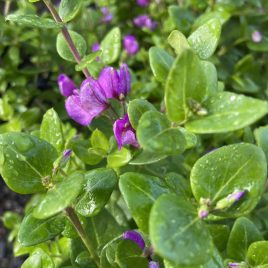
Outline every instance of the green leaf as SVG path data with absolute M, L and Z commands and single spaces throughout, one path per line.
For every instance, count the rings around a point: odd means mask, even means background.
M 265 115 L 268 111 L 268 107 L 267 102 L 249 97 L 228 92 L 219 92 L 207 100 L 202 106 L 208 111 L 208 115 L 206 116 L 193 119 L 186 123 L 185 127 L 191 132 L 202 134 L 203 133 L 218 133 L 237 130 L 249 125 L 255 122 Z
M 94 62 L 96 59 L 97 58 L 103 53 L 101 52 L 103 51 L 99 50 L 98 51 L 90 53 L 90 54 L 84 57 L 83 58 L 80 63 L 75 66 L 75 70 L 77 71 L 81 71 L 86 68 L 88 67 L 92 67 L 91 63 L 95 63 Z
M 49 217 L 58 213 L 70 205 L 80 193 L 82 186 L 84 182 L 84 178 L 83 174 L 77 172 L 72 174 L 66 178 L 64 178 L 62 182 L 60 182 L 55 185 L 49 190 L 44 198 L 33 211 L 33 215 L 37 218 L 44 219 Z
M 54 262 L 53 261 L 51 257 L 42 249 L 41 248 L 37 248 L 26 261 L 22 264 L 21 268 L 55 268 Z
M 206 91 L 208 96 L 212 96 L 217 93 L 218 89 L 218 79 L 217 72 L 216 68 L 214 64 L 208 61 L 201 61 L 201 64 L 207 81 L 206 84 Z
M 267 173 L 267 167 L 264 152 L 256 146 L 251 144 L 242 143 L 239 144 L 224 146 L 207 154 L 199 159 L 193 166 L 190 177 L 192 190 L 195 197 L 198 201 L 202 198 L 210 199 L 212 207 L 219 201 L 235 191 L 245 191 L 245 195 L 241 199 L 228 209 L 215 212 L 218 215 L 226 217 L 237 217 L 250 212 L 256 205 L 260 198 L 263 191 Z
M 127 240 L 123 240 L 122 242 L 121 240 L 117 246 L 116 253 L 116 262 L 120 267 L 133 268 L 137 267 L 142 268 L 148 268 L 148 260 L 143 256 L 142 255 L 142 250 L 132 241 Z
M 114 62 L 118 59 L 120 53 L 121 47 L 121 33 L 119 28 L 117 27 L 114 28 L 108 32 L 109 33 L 105 36 L 100 45 L 100 50 L 102 50 L 101 59 L 105 64 L 110 64 Z
M 156 111 L 149 111 L 145 113 L 140 118 L 136 133 L 139 144 L 148 152 L 155 152 L 163 154 L 171 154 L 169 155 L 180 153 L 184 151 L 186 144 L 184 136 L 179 129 L 170 127 L 170 124 L 165 115 L 162 114 Z
M 165 50 L 157 47 L 151 47 L 149 50 L 149 56 L 150 66 L 154 75 L 159 82 L 165 82 L 170 69 L 174 60 L 174 58 L 168 54 Z
M 65 60 L 75 62 L 75 60 L 64 38 L 62 34 L 63 33 L 59 33 L 57 37 L 56 46 L 58 54 Z M 76 32 L 69 30 L 70 35 L 77 50 L 81 58 L 82 57 L 83 57 L 87 49 L 86 41 L 85 40 L 81 35 Z
M 263 240 L 263 238 L 260 232 L 253 222 L 252 222 L 248 219 L 244 217 L 241 217 L 236 220 L 232 228 L 228 242 L 227 247 L 227 257 L 231 259 L 233 259 L 239 262 L 240 261 L 244 261 L 246 258 L 247 251 L 249 246 L 254 242 L 258 241 Z
M 42 183 L 43 179 L 51 175 L 53 164 L 57 157 L 57 153 L 54 147 L 53 147 L 48 143 L 36 137 L 23 133 L 10 132 L 5 134 L 0 135 L 0 162 L 1 174 L 9 188 L 18 193 L 25 194 L 40 192 L 46 190 Z
M 141 151 L 141 152 L 134 156 L 134 158 L 128 163 L 131 165 L 145 165 L 154 163 L 159 161 L 167 157 L 167 155 L 162 153 L 149 152 L 144 150 Z
M 59 14 L 61 18 L 65 23 L 73 19 L 78 13 L 80 9 L 82 2 L 82 0 L 61 0 L 59 7 Z
M 95 148 L 101 149 L 105 151 L 106 152 L 108 152 L 109 148 L 109 142 L 105 135 L 99 130 L 97 128 L 92 134 L 90 139 L 92 147 Z
M 84 188 L 84 193 L 79 201 L 76 206 L 76 211 L 84 216 L 93 216 L 100 212 L 101 209 L 105 206 L 109 199 L 112 192 L 117 184 L 117 178 L 116 174 L 112 169 L 106 168 L 101 168 L 90 171 L 85 174 L 85 180 L 86 182 Z
M 131 101 L 130 101 L 128 105 L 128 114 L 131 125 L 134 129 L 137 129 L 139 120 L 144 113 L 148 111 L 156 111 L 155 107 L 149 102 L 147 100 L 139 99 L 135 99 Z
M 204 223 L 197 217 L 197 213 L 190 203 L 184 199 L 173 194 L 165 194 L 158 198 L 154 204 L 151 211 L 149 224 L 150 230 L 150 236 L 153 248 L 160 256 L 178 265 L 199 265 L 208 262 L 212 255 L 213 245 L 210 235 Z
M 190 47 L 186 38 L 180 31 L 175 30 L 173 31 L 172 31 L 168 38 L 168 42 L 170 46 L 174 49 L 177 55 L 180 55 L 185 49 L 189 49 Z
M 248 262 L 251 266 L 252 267 L 264 268 L 268 266 L 268 257 L 267 253 L 268 249 L 268 241 L 260 241 L 258 242 L 252 243 L 249 248 L 247 254 L 247 258 Z
M 115 168 L 121 167 L 126 165 L 131 159 L 132 158 L 131 153 L 129 150 L 123 147 L 121 150 L 117 150 L 117 148 L 115 151 L 108 155 L 107 159 L 107 163 L 108 167 Z
M 20 227 L 18 235 L 18 239 L 21 245 L 25 247 L 36 245 L 49 240 L 53 238 L 63 231 L 65 224 L 65 218 L 61 215 L 54 217 L 42 220 L 34 218 L 33 214 L 29 212 L 29 214 L 25 216 L 20 226 Z
M 47 141 L 57 149 L 58 153 L 62 152 L 64 148 L 64 140 L 61 122 L 58 115 L 54 110 L 55 109 L 51 108 L 44 114 L 42 122 L 40 128 L 40 138 Z
M 51 19 L 46 18 L 42 18 L 36 15 L 30 14 L 10 14 L 4 19 L 7 21 L 9 21 L 17 23 L 21 25 L 26 26 L 35 27 L 45 29 L 43 28 L 51 29 L 55 28 L 57 29 L 62 28 L 64 24 L 55 22 Z
M 119 185 L 120 190 L 127 205 L 130 210 L 131 214 L 138 226 L 141 231 L 148 233 L 148 226 L 149 214 L 152 206 L 156 200 L 158 196 L 164 193 L 169 192 L 163 181 L 156 177 L 145 175 L 138 173 L 130 172 L 124 174 L 120 176 Z
M 266 160 L 268 160 L 268 126 L 265 126 L 257 128 L 254 131 L 254 136 L 256 140 L 258 146 L 261 147 L 264 152 L 266 156 Z
M 213 240 L 214 244 L 220 252 L 224 251 L 226 248 L 226 247 L 230 233 L 230 228 L 228 225 L 220 224 L 209 224 L 208 227 L 209 230 Z
M 200 61 L 196 55 L 190 50 L 185 50 L 176 58 L 168 75 L 165 90 L 165 102 L 167 111 L 167 115 L 170 120 L 175 122 L 179 122 L 183 121 L 188 118 L 189 109 L 188 104 L 191 99 L 200 103 L 205 99 L 206 95 L 206 78 L 204 74 L 203 67 Z
M 210 57 L 214 52 L 215 51 L 220 37 L 221 31 L 221 23 L 219 19 L 215 18 L 213 18 L 205 23 L 205 24 L 201 26 L 196 30 L 188 37 L 188 41 L 193 50 L 196 52 L 201 59 L 206 59 Z

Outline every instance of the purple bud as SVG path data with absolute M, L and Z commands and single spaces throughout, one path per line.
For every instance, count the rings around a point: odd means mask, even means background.
M 228 267 L 232 268 L 236 268 L 239 267 L 238 263 L 230 262 L 229 264 L 228 262 Z
M 95 52 L 99 51 L 100 47 L 99 43 L 95 42 L 97 43 L 93 43 L 91 47 L 91 51 L 94 52 Z
M 136 0 L 136 2 L 139 6 L 146 7 L 149 3 L 150 0 Z
M 144 27 L 150 29 L 148 30 L 152 30 L 156 27 L 157 23 L 153 21 L 152 20 L 148 15 L 144 14 L 139 16 L 138 16 L 133 19 L 133 22 L 136 27 L 142 28 Z
M 122 234 L 122 238 L 125 240 L 130 240 L 137 244 L 142 250 L 144 249 L 145 245 L 144 241 L 142 237 L 138 232 L 131 230 L 127 231 L 126 231 Z
M 119 74 L 119 92 L 117 94 L 119 98 L 120 99 L 124 98 L 128 93 L 130 90 L 130 85 L 131 83 L 130 78 L 130 74 L 127 65 L 123 63 L 120 67 L 118 72 Z
M 228 200 L 232 200 L 236 202 L 237 200 L 238 202 L 245 193 L 245 191 L 234 191 L 233 193 L 227 196 L 227 197 Z
M 118 145 L 118 150 L 121 150 L 123 144 L 129 144 L 135 147 L 138 147 L 139 145 L 136 139 L 135 133 L 134 130 L 130 124 L 127 113 L 126 115 L 125 113 L 124 117 L 115 121 L 113 126 L 113 130 L 116 141 Z
M 63 158 L 67 159 L 68 158 L 69 158 L 72 152 L 72 150 L 71 149 L 68 149 L 64 150 L 63 154 Z
M 206 210 L 199 210 L 198 212 L 198 216 L 201 220 L 202 219 L 208 216 L 209 212 Z
M 61 95 L 65 96 L 63 97 L 68 97 L 72 95 L 74 90 L 76 89 L 76 87 L 74 83 L 68 76 L 64 74 L 60 74 L 57 79 L 58 84 Z
M 103 15 L 101 20 L 103 23 L 107 23 L 111 21 L 113 17 L 114 16 L 110 13 L 109 12 L 109 11 L 107 7 L 102 7 L 100 10 Z
M 159 263 L 154 261 L 150 261 L 149 264 L 149 268 L 159 268 Z
M 137 42 L 136 38 L 132 35 L 125 35 L 123 39 L 123 46 L 125 50 L 128 55 L 132 55 L 136 54 L 139 48 L 138 42 Z
M 253 31 L 251 37 L 253 42 L 257 43 L 261 42 L 262 38 L 262 34 L 258 31 Z

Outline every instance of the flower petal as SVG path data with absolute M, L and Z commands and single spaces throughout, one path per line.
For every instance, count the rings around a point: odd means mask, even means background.
M 57 81 L 61 95 L 63 95 L 65 97 L 69 97 L 73 92 L 76 88 L 75 84 L 74 83 L 68 76 L 64 74 L 60 74 L 57 79 Z
M 122 234 L 122 238 L 125 240 L 130 240 L 137 244 L 142 250 L 144 249 L 145 245 L 144 241 L 142 237 L 138 232 L 131 230 L 127 231 L 126 231 Z
M 129 67 L 125 64 L 123 64 L 120 66 L 119 73 L 119 97 L 121 93 L 124 94 L 125 97 L 127 94 L 130 90 L 130 74 L 128 68 Z

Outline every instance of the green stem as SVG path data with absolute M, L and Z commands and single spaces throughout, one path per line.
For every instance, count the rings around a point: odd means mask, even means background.
M 65 25 L 64 25 L 61 30 L 63 36 L 73 56 L 75 60 L 78 64 L 81 62 L 81 58 L 78 51 L 77 50 L 70 35 L 68 30 Z M 43 0 L 43 1 L 49 10 L 56 23 L 63 23 L 63 22 L 58 13 L 54 7 L 50 0 Z M 85 67 L 82 71 L 86 77 L 89 77 L 90 75 L 87 69 Z
M 80 221 L 73 208 L 69 207 L 68 206 L 65 210 L 66 215 L 67 215 L 69 220 L 76 230 L 78 234 L 83 242 L 87 249 L 94 261 L 98 268 L 99 267 L 100 267 L 99 261 L 99 257 L 97 255 L 91 242 L 88 238 L 84 229 Z

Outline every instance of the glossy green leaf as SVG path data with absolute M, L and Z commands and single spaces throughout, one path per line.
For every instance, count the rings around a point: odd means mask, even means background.
M 198 139 L 196 135 L 190 132 L 184 128 L 182 127 L 178 127 L 179 130 L 183 133 L 186 143 L 185 149 L 189 149 L 196 146 L 198 142 Z
M 10 14 L 4 19 L 7 21 L 9 21 L 17 23 L 24 26 L 28 26 L 32 27 L 52 29 L 55 28 L 59 28 L 63 27 L 63 24 L 54 22 L 52 19 L 44 18 L 42 18 L 36 15 L 32 14 Z
M 200 61 L 196 55 L 190 50 L 185 50 L 180 54 L 174 62 L 170 71 L 168 75 L 165 90 L 165 102 L 167 111 L 167 115 L 170 120 L 175 122 L 179 122 L 183 121 L 188 118 L 189 109 L 188 105 L 189 100 L 193 100 L 198 102 L 202 102 L 206 96 L 206 78 L 204 74 L 203 67 Z
M 268 267 L 268 253 L 267 255 L 268 247 L 268 241 L 261 241 L 253 243 L 252 243 L 249 248 L 247 254 L 247 258 L 248 262 L 251 266 L 252 267 L 264 268 Z
M 158 196 L 169 191 L 164 182 L 159 179 L 160 178 L 138 173 L 130 172 L 123 174 L 120 178 L 119 183 L 119 187 L 124 199 L 126 202 L 131 214 L 138 226 L 141 231 L 148 233 L 148 226 L 149 214 L 152 206 L 156 200 Z
M 121 150 L 116 149 L 115 151 L 108 155 L 107 160 L 108 167 L 115 168 L 121 167 L 126 165 L 131 159 L 132 158 L 131 153 L 129 150 L 123 147 Z
M 43 249 L 39 248 L 37 248 L 26 261 L 22 264 L 21 268 L 55 268 L 54 262 L 53 261 L 49 254 L 44 251 Z
M 205 24 L 201 26 L 196 30 L 189 36 L 188 41 L 193 50 L 196 52 L 201 59 L 206 59 L 210 57 L 214 52 L 217 46 L 220 37 L 221 31 L 221 23 L 219 19 L 215 18 L 213 18 L 205 23 Z
M 100 130 L 96 129 L 92 134 L 90 139 L 92 147 L 94 148 L 98 148 L 104 150 L 106 153 L 109 149 L 109 142 L 105 135 Z
M 209 230 L 214 243 L 214 244 L 220 252 L 224 251 L 226 248 L 226 247 L 230 233 L 230 228 L 228 225 L 220 224 L 209 224 L 208 227 Z
M 213 244 L 209 233 L 204 223 L 198 218 L 196 209 L 188 202 L 184 199 L 173 194 L 166 194 L 158 198 L 153 205 L 150 217 L 149 225 L 151 242 L 154 249 L 160 256 L 178 265 L 183 265 L 187 266 L 194 265 L 199 265 L 208 262 L 212 255 L 213 249 Z
M 207 81 L 206 84 L 206 91 L 208 96 L 212 96 L 217 93 L 218 89 L 218 79 L 217 72 L 216 68 L 214 64 L 208 61 L 201 61 L 201 64 Z
M 33 215 L 37 218 L 44 219 L 49 217 L 61 211 L 70 205 L 80 193 L 82 186 L 84 182 L 84 176 L 80 173 L 74 173 L 63 179 L 63 181 L 58 183 L 49 190 L 44 198 L 33 211 Z
M 9 188 L 18 193 L 25 194 L 40 192 L 46 190 L 41 181 L 52 173 L 53 163 L 57 157 L 57 153 L 54 147 L 53 147 L 48 143 L 36 137 L 23 133 L 10 132 L 5 134 L 0 135 L 0 162 L 1 174 Z
M 61 122 L 58 115 L 53 108 L 51 108 L 44 114 L 42 122 L 40 128 L 40 138 L 44 140 L 45 140 L 52 145 L 57 149 L 58 153 L 62 152 L 64 148 L 64 140 Z
M 208 115 L 194 119 L 186 123 L 186 127 L 190 132 L 199 133 L 217 133 L 237 130 L 242 128 L 255 122 L 262 117 L 268 112 L 268 106 L 267 102 L 249 97 L 228 92 L 219 92 L 207 100 L 202 106 L 208 111 Z
M 146 151 L 159 153 L 164 154 L 175 154 L 183 152 L 186 146 L 186 142 L 184 136 L 179 129 L 170 127 L 170 123 L 167 119 L 166 116 L 156 111 L 149 111 L 145 113 L 140 118 L 136 133 L 137 137 L 139 143 Z
M 100 49 L 102 50 L 102 53 L 100 57 L 102 61 L 106 64 L 110 64 L 114 62 L 118 59 L 120 53 L 121 47 L 121 33 L 119 28 L 117 27 L 115 27 L 105 36 L 100 45 Z
M 74 62 L 75 60 L 64 38 L 62 34 L 63 33 L 59 33 L 57 37 L 56 45 L 59 55 L 65 60 Z M 85 39 L 79 34 L 76 32 L 69 30 L 70 35 L 77 50 L 81 58 L 82 57 L 83 57 L 86 51 L 87 47 Z
M 0 219 L 2 222 L 5 228 L 9 229 L 13 229 L 14 228 L 20 223 L 21 219 L 19 214 L 11 211 L 6 211 L 0 218 Z
M 151 47 L 149 51 L 149 56 L 150 66 L 155 77 L 159 82 L 165 82 L 170 69 L 174 60 L 175 59 L 164 50 L 164 49 L 156 47 Z
M 95 63 L 95 61 L 102 53 L 101 49 L 100 51 L 99 49 L 98 51 L 90 53 L 89 55 L 84 56 L 80 63 L 75 66 L 75 70 L 77 71 L 81 71 L 86 68 L 89 68 L 91 71 L 91 66 L 93 69 L 93 64 L 91 63 Z
M 232 145 L 224 146 L 207 154 L 199 159 L 193 166 L 190 177 L 192 190 L 195 197 L 198 201 L 202 198 L 207 198 L 211 200 L 212 207 L 221 199 L 226 197 L 236 191 L 245 191 L 245 195 L 241 199 L 228 209 L 215 212 L 219 215 L 226 217 L 236 217 L 250 212 L 257 204 L 263 191 L 267 173 L 266 161 L 265 156 L 262 150 L 256 146 L 251 144 L 242 143 Z
M 180 31 L 175 30 L 173 31 L 172 31 L 168 38 L 168 42 L 170 46 L 174 49 L 177 55 L 180 55 L 185 49 L 189 49 L 190 47 L 186 38 Z
M 73 19 L 78 13 L 80 9 L 82 2 L 82 0 L 62 0 L 60 1 L 59 10 L 59 14 L 63 22 L 65 22 L 65 23 Z
M 268 126 L 265 126 L 257 128 L 254 131 L 254 136 L 256 140 L 258 146 L 261 147 L 264 152 L 266 156 L 266 160 L 268 160 Z
M 148 111 L 156 111 L 155 107 L 149 102 L 147 100 L 139 99 L 135 99 L 131 101 L 130 101 L 128 105 L 128 112 L 129 120 L 131 124 L 131 125 L 135 130 L 138 126 L 138 124 L 139 120 L 144 113 Z
M 144 150 L 141 151 L 141 152 L 134 156 L 132 160 L 128 163 L 131 165 L 145 165 L 154 163 L 159 161 L 167 157 L 167 155 L 162 153 L 149 152 Z
M 249 246 L 254 242 L 258 241 L 263 240 L 263 238 L 260 232 L 253 222 L 252 222 L 248 219 L 244 217 L 239 217 L 235 222 L 231 231 L 227 246 L 227 257 L 231 259 L 233 259 L 237 261 L 244 261 L 246 258 L 247 251 Z
M 35 218 L 31 212 L 30 214 L 26 215 L 23 220 L 20 226 L 18 235 L 18 239 L 21 245 L 25 247 L 36 245 L 49 240 L 53 238 L 63 231 L 65 224 L 65 218 L 61 215 L 54 217 L 42 220 L 38 219 Z
M 143 256 L 142 255 L 142 250 L 132 241 L 128 240 L 124 240 L 119 242 L 116 249 L 116 262 L 120 267 L 133 268 L 137 267 L 142 268 L 148 268 L 148 260 Z
M 106 168 L 101 168 L 90 171 L 85 174 L 85 180 L 84 193 L 79 201 L 76 206 L 76 211 L 84 216 L 93 216 L 97 214 L 104 207 L 108 201 L 112 192 L 117 184 L 117 178 L 116 174 L 112 169 Z

